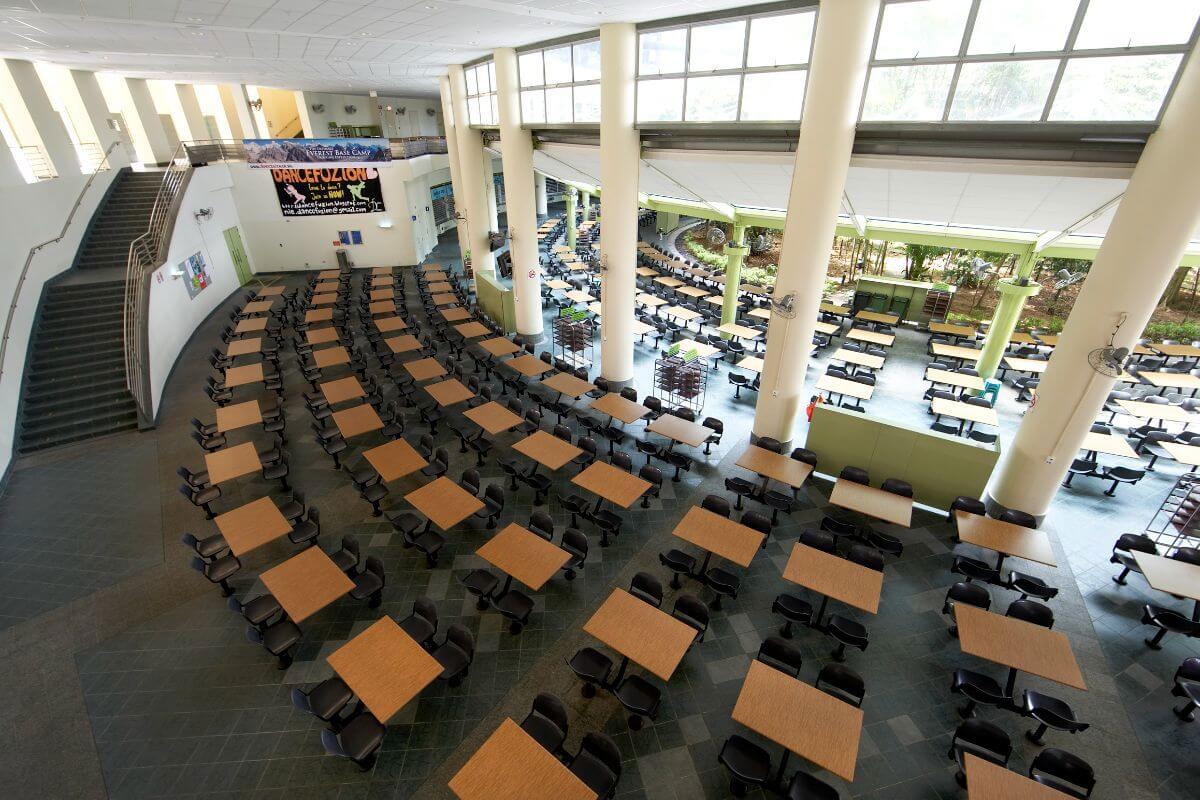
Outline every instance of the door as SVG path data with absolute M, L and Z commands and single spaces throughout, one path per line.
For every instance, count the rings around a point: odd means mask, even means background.
M 237 274 L 240 285 L 245 285 L 252 277 L 247 255 L 245 251 L 239 229 L 236 225 L 223 232 L 224 238 Z

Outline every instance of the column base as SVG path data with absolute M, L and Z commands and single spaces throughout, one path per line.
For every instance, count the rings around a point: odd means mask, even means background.
M 1011 509 L 993 498 L 989 492 L 985 492 L 984 497 L 982 498 L 988 515 L 994 518 L 998 518 L 1003 512 Z M 1033 514 L 1040 528 L 1045 519 L 1046 514 Z
M 548 337 L 544 330 L 538 333 L 526 334 L 518 332 L 515 335 L 521 336 L 524 342 L 536 345 L 540 344 L 548 340 Z
M 633 378 L 623 380 L 614 380 L 606 379 L 608 383 L 610 390 L 614 392 L 619 392 L 621 389 L 635 385 Z

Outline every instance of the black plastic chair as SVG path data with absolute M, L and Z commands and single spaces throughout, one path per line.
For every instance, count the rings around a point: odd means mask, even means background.
M 1109 563 L 1122 564 L 1122 571 L 1111 579 L 1119 585 L 1126 585 L 1126 578 L 1131 571 L 1141 573 L 1142 571 L 1133 556 L 1136 551 L 1157 556 L 1158 548 L 1154 541 L 1144 534 L 1127 533 L 1121 535 L 1114 544 Z
M 278 669 L 283 670 L 288 668 L 292 662 L 291 648 L 303 637 L 301 631 L 295 623 L 287 619 L 282 619 L 261 630 L 253 626 L 246 629 L 245 635 L 248 641 L 260 645 L 278 660 Z
M 1173 709 L 1173 713 L 1181 720 L 1187 722 L 1194 721 L 1194 712 L 1200 703 L 1200 658 L 1190 657 L 1185 659 L 1175 673 L 1172 695 L 1186 699 L 1184 704 Z
M 793 624 L 810 625 L 813 613 L 813 608 L 811 604 L 797 596 L 781 592 L 775 599 L 772 606 L 772 612 L 782 615 L 786 621 L 778 634 L 787 640 L 793 637 Z
M 343 723 L 339 716 L 353 697 L 353 693 L 339 677 L 334 676 L 322 681 L 307 692 L 297 687 L 291 690 L 292 705 L 299 711 L 310 714 L 330 726 L 335 733 L 341 729 Z
M 1006 522 L 1028 528 L 1035 529 L 1039 526 L 1036 517 L 1026 512 L 1015 509 L 1007 509 L 999 517 L 1000 521 Z
M 642 496 L 641 508 L 648 508 L 650 504 L 650 499 L 659 497 L 663 480 L 662 472 L 655 466 L 648 464 L 642 467 L 638 473 L 638 477 L 650 483 L 650 487 Z
M 1143 608 L 1142 624 L 1151 625 L 1160 629 L 1153 637 L 1144 640 L 1147 646 L 1156 650 L 1161 649 L 1161 642 L 1167 633 L 1177 633 L 1192 638 L 1200 636 L 1200 624 L 1173 610 L 1147 603 Z
M 558 698 L 549 693 L 542 692 L 535 697 L 529 712 L 520 724 L 521 728 L 550 753 L 561 759 L 564 755 L 562 748 L 568 733 L 568 717 L 566 708 Z
M 661 564 L 673 573 L 670 585 L 672 589 L 681 589 L 682 585 L 679 579 L 681 575 L 693 577 L 696 567 L 696 558 L 678 549 L 672 549 L 658 555 Z
M 261 630 L 275 620 L 276 615 L 283 615 L 282 607 L 273 595 L 266 593 L 250 600 L 243 604 L 235 596 L 230 596 L 227 602 L 230 609 L 241 616 L 248 623 Z
M 575 653 L 567 662 L 572 671 L 584 682 L 581 688 L 581 695 L 587 698 L 595 696 L 597 686 L 603 686 L 607 685 L 612 668 L 612 661 L 609 657 L 590 647 L 584 647 Z
M 698 633 L 693 643 L 702 641 L 707 630 L 710 617 L 707 605 L 697 598 L 688 594 L 680 594 L 676 599 L 672 609 L 671 616 L 682 621 L 695 629 Z
M 327 753 L 352 760 L 364 772 L 369 771 L 374 765 L 386 731 L 385 726 L 369 713 L 363 712 L 345 725 L 339 733 L 326 730 L 321 731 L 321 742 Z
M 221 534 L 215 534 L 202 540 L 198 539 L 191 533 L 184 533 L 181 538 L 182 543 L 189 548 L 204 561 L 209 562 L 228 551 L 229 545 Z
M 1048 585 L 1041 578 L 1016 571 L 1010 571 L 1007 585 L 1011 590 L 1019 592 L 1022 600 L 1032 596 L 1044 602 L 1054 598 L 1059 593 L 1059 589 Z
M 981 704 L 1000 707 L 1010 705 L 1013 700 L 996 681 L 988 676 L 971 670 L 959 669 L 953 673 L 951 691 L 963 695 L 968 701 L 966 705 L 958 709 L 959 715 L 965 719 L 973 717 L 976 707 Z
M 973 718 L 966 720 L 959 725 L 953 736 L 947 756 L 959 766 L 955 778 L 960 787 L 967 788 L 965 769 L 965 756 L 969 754 L 1005 768 L 1012 754 L 1012 744 L 1008 736 L 1001 728 L 987 721 Z
M 563 534 L 560 547 L 570 555 L 569 559 L 564 565 L 564 576 L 569 581 L 574 580 L 578 570 L 584 567 L 588 552 L 588 538 L 580 531 L 573 528 L 567 528 Z
M 853 466 L 845 466 L 839 474 L 839 480 L 845 480 L 864 485 L 869 485 L 869 476 L 867 470 Z
M 722 567 L 711 567 L 704 576 L 704 583 L 714 592 L 714 598 L 708 606 L 713 610 L 721 610 L 723 597 L 736 598 L 741 584 L 741 577 Z
M 766 750 L 741 736 L 733 733 L 724 743 L 717 759 L 730 773 L 730 793 L 736 797 L 744 797 L 750 787 L 757 787 L 765 785 L 771 773 L 771 760 Z
M 568 764 L 568 769 L 595 793 L 600 800 L 606 800 L 614 795 L 621 773 L 621 754 L 616 744 L 610 738 L 600 733 L 590 732 L 584 735 L 579 751 L 573 756 Z
M 781 637 L 768 636 L 760 645 L 756 658 L 756 660 L 798 679 L 803 660 L 801 651 Z
M 534 512 L 529 515 L 528 529 L 545 540 L 552 542 L 554 538 L 554 525 L 552 517 L 548 514 L 544 512 Z
M 717 495 L 708 494 L 702 501 L 701 508 L 725 517 L 730 517 L 731 510 L 729 502 L 724 498 Z
M 1020 599 L 1011 603 L 1006 612 L 1006 616 L 1048 628 L 1052 628 L 1054 623 L 1053 611 L 1047 606 L 1034 600 Z
M 400 628 L 414 640 L 428 650 L 432 645 L 438 628 L 438 616 L 436 606 L 430 598 L 420 597 L 414 601 L 411 613 L 398 623 Z
M 833 614 L 827 620 L 825 630 L 839 645 L 830 655 L 837 662 L 844 661 L 846 647 L 854 647 L 864 652 L 869 643 L 869 636 L 866 628 L 860 623 L 843 615 Z
M 1054 748 L 1046 748 L 1036 756 L 1029 769 L 1029 777 L 1038 783 L 1072 797 L 1082 799 L 1090 797 L 1095 785 L 1094 771 L 1088 763 L 1079 757 L 1066 751 Z
M 233 590 L 228 584 L 228 580 L 241 569 L 241 561 L 234 555 L 230 554 L 207 562 L 198 556 L 191 559 L 190 566 L 211 582 L 221 586 L 221 597 L 228 597 L 233 594 Z
M 639 572 L 632 578 L 629 593 L 657 608 L 661 607 L 663 599 L 663 588 L 661 582 L 652 574 L 645 572 Z
M 354 587 L 350 590 L 349 596 L 357 600 L 368 600 L 368 608 L 378 608 L 382 600 L 382 594 L 386 581 L 383 564 L 379 558 L 374 556 L 368 556 L 365 561 L 365 568 L 359 575 L 354 578 Z
M 1061 700 L 1032 690 L 1025 690 L 1022 714 L 1032 718 L 1039 724 L 1036 730 L 1026 731 L 1026 739 L 1039 746 L 1044 745 L 1043 736 L 1048 728 L 1074 734 L 1088 729 L 1090 725 L 1078 721 L 1068 704 Z
M 822 667 L 814 684 L 815 688 L 840 699 L 856 707 L 860 707 L 865 697 L 865 681 L 859 674 L 846 665 L 837 663 L 830 663 Z
M 643 717 L 654 719 L 657 715 L 661 701 L 661 691 L 646 679 L 636 674 L 626 676 L 612 693 L 629 714 L 628 723 L 630 729 L 636 731 L 643 727 Z
M 474 655 L 475 645 L 473 636 L 468 629 L 456 623 L 448 628 L 444 642 L 433 650 L 431 654 L 443 668 L 439 678 L 448 681 L 449 686 L 456 687 L 467 677 Z
M 802 770 L 798 770 L 792 777 L 788 786 L 785 800 L 840 800 L 839 794 L 835 788 Z
M 497 611 L 510 622 L 509 629 L 512 634 L 518 634 L 528 622 L 534 606 L 534 602 L 532 598 L 517 589 L 510 589 L 492 601 Z
M 991 605 L 991 598 L 987 589 L 979 584 L 961 581 L 952 585 L 947 593 L 942 610 L 942 615 L 949 615 L 953 620 L 953 608 L 958 603 L 964 603 L 987 611 Z M 951 625 L 948 631 L 952 637 L 957 638 L 957 623 Z

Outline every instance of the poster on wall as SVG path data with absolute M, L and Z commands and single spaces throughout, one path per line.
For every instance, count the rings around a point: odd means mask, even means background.
M 316 164 L 334 164 L 346 167 L 382 166 L 391 161 L 391 152 L 389 140 L 381 138 L 324 138 L 320 139 L 243 139 L 247 163 L 252 168 L 265 168 L 276 169 L 294 167 L 307 167 Z
M 197 295 L 211 284 L 211 278 L 207 272 L 206 264 L 202 252 L 197 252 L 180 263 L 180 267 L 183 273 L 183 277 L 190 299 L 194 299 Z
M 333 167 L 301 169 L 276 169 L 271 171 L 281 211 L 284 217 L 296 217 L 381 212 L 385 211 L 379 174 L 374 168 Z

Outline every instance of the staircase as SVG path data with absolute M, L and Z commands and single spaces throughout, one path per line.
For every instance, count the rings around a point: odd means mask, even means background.
M 125 290 L 124 276 L 130 241 L 146 232 L 162 172 L 125 172 L 118 177 L 105 203 L 98 209 L 81 247 L 76 266 L 45 287 L 35 331 L 32 335 L 18 423 L 18 452 L 23 454 L 137 427 L 136 405 L 126 386 L 122 319 Z

